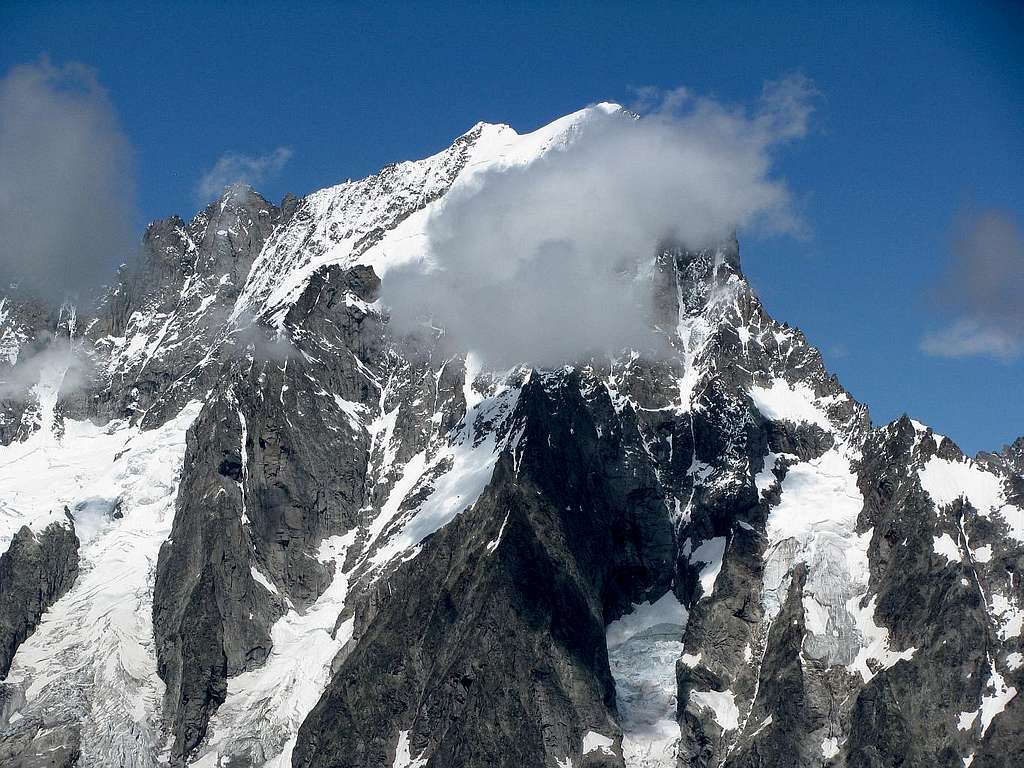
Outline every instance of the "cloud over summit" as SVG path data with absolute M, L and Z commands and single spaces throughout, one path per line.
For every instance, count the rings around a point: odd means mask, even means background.
M 794 77 L 767 85 L 758 104 L 749 110 L 678 91 L 647 94 L 647 113 L 639 119 L 594 109 L 571 143 L 524 166 L 484 174 L 479 182 L 452 190 L 427 225 L 428 245 L 423 261 L 389 271 L 383 280 L 382 297 L 392 310 L 392 322 L 405 331 L 427 322 L 444 328 L 454 348 L 475 351 L 490 365 L 569 363 L 591 353 L 615 352 L 625 346 L 644 347 L 652 342 L 649 277 L 658 244 L 670 239 L 695 249 L 722 242 L 738 229 L 757 228 L 766 232 L 799 234 L 801 227 L 786 183 L 775 175 L 775 149 L 806 134 L 815 90 L 806 78 Z
M 211 168 L 206 171 L 200 179 L 196 188 L 197 199 L 202 205 L 218 197 L 226 187 L 236 184 L 240 184 L 256 187 L 278 175 L 293 155 L 293 151 L 287 147 L 279 147 L 263 155 L 247 155 L 232 151 L 224 153 Z

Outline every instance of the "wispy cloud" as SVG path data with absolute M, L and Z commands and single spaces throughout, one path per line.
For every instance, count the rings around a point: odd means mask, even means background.
M 830 346 L 827 351 L 828 356 L 833 359 L 843 359 L 849 357 L 850 353 L 849 349 L 844 343 L 837 343 Z
M 1014 334 L 1003 328 L 994 327 L 974 319 L 960 319 L 946 328 L 925 335 L 921 343 L 922 350 L 931 356 L 952 358 L 976 356 L 986 356 L 1005 361 L 1010 361 L 1020 356 L 1022 348 L 1020 339 Z
M 134 245 L 133 225 L 134 193 L 131 150 L 106 90 L 99 84 L 95 70 L 76 62 L 57 66 L 44 57 L 40 62 L 13 67 L 0 83 L 0 290 L 13 281 L 53 301 L 94 288 L 112 276 L 118 263 L 127 259 Z
M 948 326 L 925 335 L 920 347 L 926 354 L 948 358 L 984 356 L 1007 362 L 1017 359 L 1024 353 L 1024 255 L 1024 235 L 1011 213 L 999 210 L 988 210 L 960 218 L 953 241 L 952 260 L 942 281 L 935 291 L 936 306 L 947 317 Z
M 285 147 L 279 147 L 263 155 L 247 155 L 232 151 L 224 153 L 209 170 L 204 173 L 197 184 L 196 190 L 198 199 L 202 204 L 219 196 L 226 187 L 236 184 L 242 184 L 254 187 L 271 180 L 278 175 L 293 155 L 292 149 Z
M 595 110 L 568 147 L 552 151 L 531 165 L 484 174 L 477 184 L 452 192 L 427 227 L 428 243 L 423 263 L 391 270 L 383 279 L 382 298 L 392 309 L 392 323 L 410 331 L 428 319 L 444 327 L 453 345 L 479 353 L 489 365 L 502 366 L 523 362 L 545 365 L 571 362 L 588 353 L 609 351 L 651 343 L 649 275 L 658 244 L 670 239 L 695 248 L 718 243 L 743 226 L 792 234 L 802 231 L 787 186 L 775 173 L 775 149 L 806 134 L 814 91 L 807 79 L 795 77 L 767 85 L 758 104 L 748 109 L 693 96 L 683 89 L 645 93 L 648 102 L 642 119 Z

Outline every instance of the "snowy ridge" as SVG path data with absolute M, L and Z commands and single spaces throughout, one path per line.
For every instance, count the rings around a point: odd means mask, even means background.
M 275 232 L 254 264 L 249 278 L 233 309 L 234 318 L 250 313 L 279 327 L 287 310 L 304 289 L 313 273 L 327 265 L 367 264 L 383 277 L 390 268 L 424 256 L 427 221 L 443 203 L 443 195 L 461 188 L 471 188 L 479 174 L 532 163 L 550 151 L 566 145 L 580 126 L 596 113 L 610 114 L 622 109 L 616 104 L 601 104 L 561 118 L 533 132 L 521 136 L 509 126 L 479 123 L 445 150 L 424 160 L 404 162 L 388 167 L 373 177 L 328 188 L 308 196 L 290 224 Z
M 961 498 L 967 499 L 982 517 L 996 516 L 1004 522 L 1010 535 L 1017 541 L 1024 543 L 1024 509 L 1009 504 L 1005 478 L 1001 477 L 990 468 L 984 467 L 966 457 L 953 460 L 932 456 L 919 471 L 922 485 L 938 507 L 946 507 Z

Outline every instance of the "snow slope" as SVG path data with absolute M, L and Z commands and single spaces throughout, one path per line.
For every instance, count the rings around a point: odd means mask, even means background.
M 120 423 L 101 428 L 88 423 L 68 422 L 62 440 L 41 431 L 24 444 L 9 447 L 2 453 L 19 452 L 18 472 L 5 473 L 0 488 L 30 515 L 44 508 L 55 487 L 57 504 L 66 504 L 79 515 L 75 523 L 81 542 L 79 575 L 72 589 L 47 611 L 39 627 L 18 650 L 7 681 L 24 686 L 27 704 L 14 718 L 40 717 L 80 730 L 83 763 L 144 768 L 156 765 L 161 738 L 158 727 L 164 685 L 157 674 L 152 625 L 153 576 L 159 549 L 171 529 L 177 485 L 185 450 L 185 432 L 202 407 L 194 402 L 160 429 L 144 432 Z

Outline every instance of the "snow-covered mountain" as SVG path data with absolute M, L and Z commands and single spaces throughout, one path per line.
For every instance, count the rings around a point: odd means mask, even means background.
M 484 370 L 471 354 L 451 355 L 436 338 L 404 339 L 390 330 L 378 293 L 390 270 L 418 258 L 428 221 L 452 190 L 470 191 L 482 172 L 527 165 L 568 145 L 587 121 L 619 109 L 602 103 L 523 136 L 503 125 L 479 124 L 439 154 L 273 206 L 251 189 L 233 188 L 188 223 L 174 217 L 149 226 L 138 262 L 124 268 L 99 308 L 50 310 L 11 289 L 0 307 L 0 766 L 541 767 L 828 766 L 1013 766 L 1024 753 L 1024 442 L 971 460 L 949 439 L 906 417 L 880 428 L 829 372 L 801 332 L 771 319 L 743 277 L 736 241 L 695 253 L 669 244 L 652 255 L 657 328 L 673 351 L 654 360 L 635 353 L 553 369 Z

